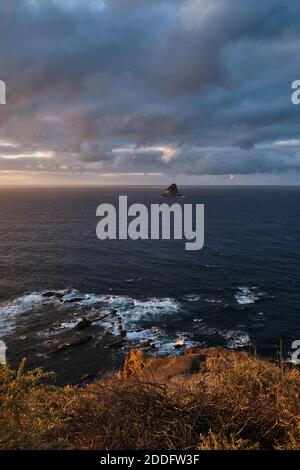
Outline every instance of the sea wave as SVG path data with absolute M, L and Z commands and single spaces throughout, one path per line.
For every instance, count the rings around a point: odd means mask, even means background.
M 171 332 L 167 327 L 169 316 L 179 316 L 184 310 L 184 305 L 176 299 L 171 297 L 161 298 L 157 297 L 137 298 L 124 295 L 86 293 L 73 289 L 31 292 L 0 305 L 0 330 L 1 336 L 16 331 L 24 322 L 28 326 L 32 319 L 43 316 L 43 309 L 47 308 L 47 325 L 43 324 L 41 330 L 31 332 L 42 341 L 51 340 L 59 341 L 60 335 L 73 334 L 79 321 L 83 318 L 89 320 L 97 336 L 104 332 L 116 337 L 120 336 L 124 338 L 124 348 L 141 347 L 150 348 L 158 355 L 179 353 L 196 344 L 207 336 L 218 336 L 226 341 L 227 347 L 232 349 L 246 347 L 252 344 L 247 332 L 238 329 L 234 330 L 221 330 L 214 326 L 209 326 L 199 318 L 193 320 L 193 324 L 199 338 L 195 342 L 190 332 Z M 237 301 L 242 304 L 254 302 L 259 293 L 248 288 L 240 288 L 237 294 Z M 191 302 L 197 302 L 199 296 L 193 295 L 186 296 L 183 300 Z
M 189 294 L 185 296 L 184 299 L 185 300 L 189 302 L 197 302 L 201 300 L 201 297 L 199 295 L 195 294 Z
M 36 336 L 44 339 L 59 335 L 69 330 L 73 331 L 82 317 L 90 320 L 93 327 L 98 327 L 114 336 L 124 335 L 126 341 L 131 347 L 142 346 L 146 343 L 154 349 L 159 350 L 165 344 L 173 344 L 176 339 L 160 329 L 155 327 L 142 327 L 143 322 L 160 321 L 165 317 L 172 315 L 180 311 L 181 305 L 176 299 L 168 297 L 164 298 L 153 297 L 147 298 L 135 298 L 123 295 L 101 294 L 86 294 L 74 289 L 56 290 L 28 293 L 0 306 L 0 330 L 2 335 L 17 329 L 19 324 L 18 318 L 27 313 L 40 315 L 45 306 L 51 306 L 59 313 L 60 321 L 56 318 L 54 322 L 50 324 L 41 331 L 36 331 Z M 33 316 L 27 315 L 28 320 Z M 187 347 L 190 343 L 182 345 Z
M 21 315 L 33 309 L 40 303 L 42 303 L 42 295 L 36 292 L 33 292 L 16 298 L 11 301 L 8 301 L 0 305 L 0 328 L 1 336 L 13 328 L 13 324 L 16 318 Z
M 226 341 L 226 347 L 230 349 L 237 349 L 251 346 L 252 344 L 251 338 L 247 332 L 238 329 L 223 330 L 216 327 L 210 326 L 208 325 L 200 319 L 193 319 L 194 325 L 197 332 L 200 337 L 213 336 L 218 336 Z
M 227 341 L 227 347 L 230 349 L 235 349 L 247 347 L 251 346 L 252 344 L 249 334 L 245 332 L 238 330 L 230 330 L 222 332 L 221 331 L 221 336 L 223 336 Z
M 264 292 L 259 292 L 257 288 L 258 287 L 240 287 L 239 286 L 238 291 L 235 295 L 235 298 L 238 304 L 242 305 L 246 305 L 253 304 L 257 301 L 261 299 L 265 294 Z

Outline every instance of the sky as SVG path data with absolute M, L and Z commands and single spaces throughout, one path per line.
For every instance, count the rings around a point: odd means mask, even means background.
M 0 79 L 6 83 L 6 104 L 0 104 L 0 185 L 168 184 L 174 181 L 181 184 L 300 184 L 300 107 L 291 103 L 292 82 L 300 78 L 300 0 L 4 0 L 0 1 Z

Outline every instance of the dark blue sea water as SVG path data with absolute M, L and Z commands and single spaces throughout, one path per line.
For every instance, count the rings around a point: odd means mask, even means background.
M 166 202 L 160 195 L 162 187 L 105 188 L 0 189 L 0 338 L 8 345 L 8 359 L 13 365 L 26 356 L 29 366 L 40 366 L 56 371 L 60 381 L 78 382 L 82 376 L 119 367 L 127 350 L 133 347 L 142 347 L 156 354 L 180 353 L 192 344 L 226 347 L 234 349 L 255 349 L 259 354 L 274 358 L 281 344 L 285 355 L 291 351 L 291 342 L 300 338 L 300 187 L 192 187 L 180 188 L 186 197 L 175 201 L 181 203 L 205 203 L 205 247 L 200 251 L 185 251 L 183 241 L 99 241 L 96 236 L 96 208 L 100 203 L 109 202 L 117 205 L 119 195 L 128 195 L 129 203 L 139 202 L 146 204 Z M 91 337 L 86 343 L 54 354 L 59 346 L 87 335 Z M 78 332 L 74 327 L 82 317 L 94 320 L 92 325 Z M 46 298 L 42 293 L 53 290 Z

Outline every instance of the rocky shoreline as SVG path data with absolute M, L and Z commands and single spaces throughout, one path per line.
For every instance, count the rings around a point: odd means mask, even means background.
M 4 304 L 2 308 L 2 328 L 7 330 L 3 334 L 8 347 L 8 359 L 15 368 L 23 357 L 27 357 L 29 368 L 41 367 L 55 372 L 59 378 L 61 384 L 80 384 L 88 376 L 98 377 L 98 372 L 118 370 L 123 362 L 127 353 L 138 348 L 143 354 L 152 354 L 159 358 L 182 355 L 193 346 L 205 348 L 215 346 L 233 351 L 250 350 L 252 346 L 251 337 L 243 326 L 228 325 L 221 327 L 209 324 L 198 305 L 199 297 L 195 295 L 186 295 L 182 297 L 144 297 L 107 293 L 99 294 L 82 292 L 72 288 L 57 290 L 51 289 L 38 292 L 28 292 Z M 232 308 L 240 311 L 244 314 L 250 307 L 242 305 L 236 297 L 240 291 L 232 291 Z M 259 291 L 250 291 L 247 298 L 251 306 L 262 300 Z M 256 321 L 263 322 L 263 317 L 259 314 Z

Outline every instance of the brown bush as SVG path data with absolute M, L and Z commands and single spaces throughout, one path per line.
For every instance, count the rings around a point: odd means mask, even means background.
M 62 423 L 61 412 L 57 404 L 57 400 L 62 394 L 67 395 L 67 388 L 61 389 L 51 386 L 41 385 L 41 383 L 54 378 L 54 374 L 44 373 L 40 368 L 30 372 L 24 372 L 25 361 L 22 361 L 18 369 L 13 371 L 8 365 L 0 365 L 0 449 L 38 449 L 62 447 L 63 443 L 59 439 L 57 432 Z
M 203 449 L 229 450 L 252 449 L 300 449 L 300 373 L 297 369 L 246 355 L 233 355 L 229 358 L 221 355 L 207 357 L 205 371 L 197 374 L 197 380 L 173 380 L 168 383 L 150 383 L 136 379 L 124 380 L 113 374 L 102 380 L 80 388 L 60 388 L 38 383 L 43 379 L 42 371 L 37 371 L 26 374 L 6 371 L 6 380 L 0 379 L 0 448 L 64 448 L 113 450 L 117 449 L 170 450 Z

